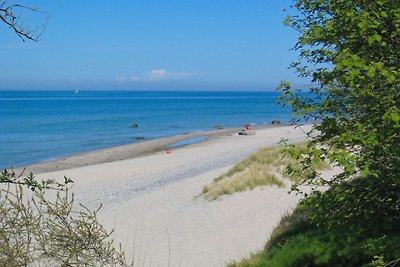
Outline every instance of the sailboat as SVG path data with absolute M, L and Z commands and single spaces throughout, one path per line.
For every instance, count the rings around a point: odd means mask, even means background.
M 75 93 L 79 93 L 79 90 L 77 89 L 76 88 Z

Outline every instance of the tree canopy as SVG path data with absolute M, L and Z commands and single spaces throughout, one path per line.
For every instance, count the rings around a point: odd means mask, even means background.
M 310 176 L 302 182 L 329 184 L 336 183 L 353 178 L 357 175 L 370 175 L 382 178 L 397 178 L 400 170 L 400 19 L 400 1 L 396 0 L 296 0 L 293 5 L 297 11 L 294 15 L 288 17 L 285 22 L 300 33 L 299 40 L 294 49 L 300 52 L 300 61 L 291 65 L 301 76 L 310 78 L 313 85 L 306 94 L 300 89 L 294 89 L 289 83 L 283 82 L 280 87 L 282 91 L 281 103 L 291 105 L 297 116 L 317 123 L 312 132 L 313 140 L 307 151 L 303 151 L 296 156 L 302 158 L 304 163 L 314 160 L 327 159 L 341 167 L 344 171 L 332 181 L 328 181 Z
M 311 80 L 311 85 L 307 88 L 294 88 L 289 82 L 282 82 L 279 88 L 282 92 L 279 103 L 291 106 L 296 116 L 294 122 L 299 125 L 305 121 L 315 124 L 309 134 L 311 142 L 306 148 L 299 150 L 289 145 L 287 150 L 291 156 L 297 159 L 301 164 L 288 167 L 287 172 L 304 178 L 291 189 L 303 193 L 306 197 L 302 206 L 307 210 L 313 229 L 294 238 L 313 236 L 320 244 L 331 243 L 326 249 L 331 249 L 336 244 L 340 244 L 336 253 L 337 259 L 324 250 L 332 265 L 337 261 L 351 267 L 371 263 L 371 257 L 375 256 L 374 266 L 394 266 L 400 262 L 400 248 L 398 244 L 400 215 L 400 32 L 400 0 L 295 0 L 292 5 L 294 13 L 288 16 L 285 23 L 299 32 L 299 38 L 294 50 L 299 52 L 299 61 L 292 63 L 291 67 L 302 77 Z M 322 177 L 313 167 L 313 162 L 326 160 L 340 169 L 339 173 L 331 179 Z M 328 191 L 314 190 L 308 195 L 301 190 L 299 186 L 306 184 L 317 190 L 319 186 L 329 186 Z M 310 262 L 316 258 L 311 249 L 306 251 L 303 256 L 297 256 L 298 260 L 306 259 Z

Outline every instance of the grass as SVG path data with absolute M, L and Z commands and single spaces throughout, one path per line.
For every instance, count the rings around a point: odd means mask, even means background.
M 286 183 L 296 182 L 298 178 L 285 175 L 285 170 L 288 165 L 297 163 L 293 159 L 286 157 L 283 151 L 283 146 L 278 146 L 280 147 L 263 148 L 240 162 L 234 166 L 226 173 L 214 179 L 212 183 L 203 187 L 202 195 L 209 200 L 215 200 L 225 195 L 229 195 L 234 193 L 253 189 L 259 186 L 272 186 L 285 187 Z M 325 169 L 329 167 L 328 163 L 322 162 L 315 167 L 320 170 Z M 298 147 L 304 146 L 304 144 L 299 144 Z
M 205 186 L 202 193 L 207 199 L 212 200 L 217 200 L 220 196 L 225 195 L 233 194 L 235 192 L 239 192 L 253 189 L 258 186 L 267 185 L 276 185 L 280 187 L 284 187 L 284 182 L 275 175 L 266 171 L 260 166 L 251 166 L 244 171 L 232 176 L 228 179 L 223 179 L 219 181 L 216 185 Z

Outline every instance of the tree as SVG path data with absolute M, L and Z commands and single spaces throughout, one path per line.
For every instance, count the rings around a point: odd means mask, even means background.
M 293 186 L 293 190 L 303 193 L 306 197 L 303 203 L 309 212 L 311 221 L 318 234 L 317 239 L 322 241 L 327 233 L 333 233 L 329 240 L 342 246 L 342 255 L 351 255 L 353 261 L 365 264 L 372 261 L 364 256 L 375 254 L 378 259 L 392 260 L 393 266 L 400 262 L 398 241 L 400 216 L 400 40 L 400 0 L 295 0 L 292 6 L 295 10 L 294 14 L 288 17 L 285 22 L 299 33 L 299 39 L 294 48 L 300 55 L 299 61 L 292 63 L 291 67 L 302 77 L 309 79 L 312 84 L 308 89 L 294 88 L 287 82 L 282 82 L 279 88 L 282 92 L 280 103 L 284 105 L 291 105 L 296 117 L 293 122 L 300 125 L 305 121 L 315 123 L 309 134 L 311 141 L 305 149 L 298 150 L 288 145 L 288 153 L 300 162 L 300 166 L 289 166 L 287 171 L 292 174 L 301 174 L 302 180 Z M 313 168 L 313 162 L 325 160 L 341 168 L 340 173 L 331 179 L 324 179 Z M 299 185 L 311 185 L 314 190 L 310 195 L 302 192 Z M 320 186 L 330 186 L 326 193 L 316 189 Z M 353 248 L 359 248 L 358 252 Z
M 289 83 L 283 81 L 280 87 L 282 94 L 280 100 L 283 105 L 291 105 L 297 117 L 295 122 L 299 123 L 300 119 L 317 122 L 310 133 L 312 141 L 307 149 L 294 155 L 301 158 L 305 168 L 310 168 L 310 161 L 325 159 L 341 167 L 343 171 L 332 180 L 328 181 L 318 177 L 316 172 L 304 179 L 302 183 L 331 185 L 352 179 L 358 175 L 377 177 L 381 179 L 398 179 L 400 170 L 400 106 L 400 1 L 396 0 L 296 0 L 293 5 L 297 10 L 296 14 L 287 18 L 286 23 L 295 29 L 300 33 L 299 40 L 294 49 L 300 52 L 300 61 L 291 64 L 300 76 L 310 78 L 313 84 L 306 93 L 302 90 L 293 88 Z
M 316 225 L 324 224 L 334 228 L 342 227 L 341 231 L 353 231 L 368 239 L 379 240 L 384 237 L 399 235 L 400 209 L 400 25 L 400 0 L 296 0 L 292 6 L 298 11 L 285 22 L 300 33 L 299 40 L 294 49 L 300 53 L 300 61 L 291 64 L 299 75 L 310 79 L 313 83 L 308 90 L 294 89 L 288 82 L 282 82 L 279 90 L 283 90 L 279 101 L 284 105 L 291 105 L 296 116 L 294 123 L 301 124 L 304 120 L 315 123 L 310 133 L 311 141 L 306 148 L 299 150 L 289 146 L 287 150 L 291 156 L 299 160 L 300 165 L 287 167 L 290 174 L 301 174 L 302 180 L 291 188 L 295 191 L 301 192 L 299 185 L 310 185 L 314 190 L 305 202 L 312 210 L 313 218 Z M 340 173 L 331 179 L 324 179 L 313 168 L 313 163 L 324 160 L 341 168 Z M 330 190 L 326 193 L 316 190 L 320 186 L 329 186 Z
M 34 27 L 29 23 L 27 23 L 24 16 L 24 12 L 33 12 L 36 14 L 40 13 L 41 14 L 45 14 L 44 12 L 40 11 L 36 8 L 34 8 L 18 4 L 13 4 L 8 0 L 0 0 L 0 19 L 13 30 L 20 37 L 22 41 L 30 40 L 34 41 L 38 41 L 43 32 L 46 27 L 46 23 Z

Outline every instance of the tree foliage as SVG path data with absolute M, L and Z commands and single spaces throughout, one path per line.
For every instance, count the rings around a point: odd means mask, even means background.
M 396 0 L 296 0 L 293 5 L 297 11 L 294 15 L 288 17 L 285 22 L 300 33 L 299 40 L 294 49 L 300 53 L 300 61 L 292 64 L 300 76 L 310 78 L 313 84 L 306 93 L 299 89 L 294 89 L 287 81 L 281 84 L 282 95 L 280 100 L 283 105 L 291 105 L 297 117 L 297 122 L 303 119 L 318 123 L 309 134 L 313 140 L 308 149 L 298 152 L 290 151 L 303 162 L 305 167 L 309 167 L 309 161 L 326 159 L 342 168 L 343 172 L 332 181 L 326 181 L 320 178 L 314 179 L 316 173 L 303 181 L 313 184 L 327 184 L 338 183 L 353 178 L 357 175 L 371 175 L 382 178 L 398 176 L 400 169 L 400 109 L 400 1 Z
M 323 193 L 316 189 L 305 201 L 306 206 L 312 209 L 312 222 L 315 227 L 326 227 L 337 233 L 342 232 L 350 238 L 354 238 L 371 245 L 368 249 L 375 249 L 378 257 L 383 257 L 384 252 L 392 257 L 386 260 L 399 261 L 399 246 L 395 247 L 397 252 L 390 254 L 390 245 L 385 241 L 388 237 L 400 235 L 398 228 L 400 220 L 400 99 L 400 0 L 295 0 L 292 5 L 294 12 L 284 22 L 299 32 L 299 39 L 294 48 L 300 55 L 299 61 L 292 63 L 291 67 L 302 77 L 310 80 L 312 85 L 306 90 L 294 87 L 288 82 L 282 82 L 279 88 L 282 92 L 280 103 L 284 105 L 291 105 L 296 116 L 293 122 L 300 124 L 305 121 L 315 123 L 309 134 L 311 141 L 307 147 L 300 150 L 288 145 L 287 152 L 302 164 L 290 166 L 287 171 L 292 174 L 306 174 L 302 180 L 293 186 L 293 190 L 301 192 L 299 185 L 310 185 L 315 189 L 321 186 L 330 186 L 330 191 Z M 332 179 L 324 179 L 313 167 L 313 162 L 327 160 L 342 170 Z

